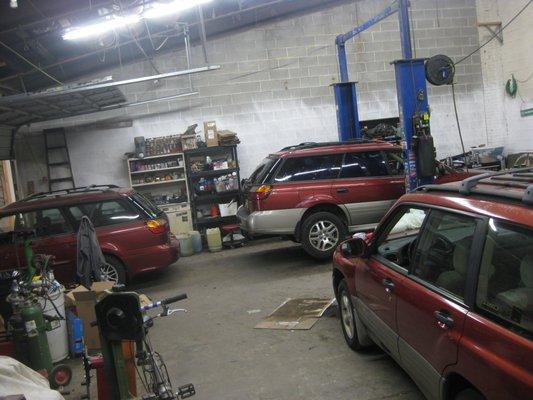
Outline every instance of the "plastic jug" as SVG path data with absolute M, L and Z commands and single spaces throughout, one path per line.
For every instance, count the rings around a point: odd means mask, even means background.
M 188 234 L 180 234 L 176 236 L 179 241 L 180 245 L 180 252 L 181 256 L 185 257 L 193 255 L 193 248 L 192 239 L 190 235 Z
M 221 250 L 222 248 L 222 243 L 221 236 L 219 228 L 211 228 L 206 230 L 206 234 L 208 246 L 210 252 L 217 252 Z
M 192 239 L 192 244 L 194 253 L 198 253 L 202 252 L 202 241 L 200 233 L 197 231 L 189 231 L 189 233 Z

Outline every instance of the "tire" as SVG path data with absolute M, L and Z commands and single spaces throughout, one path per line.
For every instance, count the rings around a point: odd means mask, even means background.
M 127 280 L 126 271 L 124 265 L 120 260 L 113 256 L 109 255 L 104 255 L 107 264 L 101 268 L 102 280 L 112 281 L 116 283 L 125 285 Z M 104 279 L 105 276 L 108 279 Z
M 313 257 L 319 260 L 324 260 L 331 259 L 336 247 L 347 235 L 347 229 L 344 223 L 339 217 L 332 213 L 328 212 L 317 212 L 307 217 L 302 223 L 301 236 L 301 242 L 306 252 Z
M 480 393 L 476 390 L 472 388 L 468 388 L 461 391 L 454 396 L 454 400 L 486 400 L 486 398 Z
M 357 332 L 353 306 L 348 288 L 345 280 L 343 280 L 339 283 L 337 291 L 338 295 L 337 300 L 339 306 L 341 326 L 346 343 L 351 349 L 357 351 L 362 349 L 363 347 L 359 341 Z
M 49 374 L 49 378 L 50 386 L 55 389 L 62 387 L 68 386 L 72 378 L 72 369 L 68 365 L 60 364 L 55 366 Z

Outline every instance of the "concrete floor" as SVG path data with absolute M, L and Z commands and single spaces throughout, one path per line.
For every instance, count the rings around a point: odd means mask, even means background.
M 196 399 L 262 399 L 356 399 L 360 400 L 389 399 L 422 399 L 423 397 L 414 384 L 398 365 L 377 348 L 360 353 L 353 352 L 344 343 L 336 309 L 331 309 L 308 331 L 259 330 L 253 328 L 260 319 L 270 313 L 288 297 L 333 297 L 330 279 L 331 268 L 329 263 L 318 263 L 306 255 L 300 246 L 286 241 L 265 240 L 255 242 L 243 248 L 203 254 L 181 259 L 167 270 L 137 279 L 130 288 L 143 293 L 155 300 L 186 291 L 190 299 L 176 304 L 189 310 L 188 314 L 177 314 L 157 320 L 150 334 L 153 345 L 164 357 L 174 386 L 192 382 L 197 388 Z M 69 399 L 78 399 L 82 389 L 73 382 Z M 83 373 L 78 361 L 72 360 L 78 377 Z

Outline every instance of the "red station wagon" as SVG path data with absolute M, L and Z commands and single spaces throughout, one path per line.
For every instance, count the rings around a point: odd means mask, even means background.
M 458 183 L 426 186 L 403 196 L 387 214 L 375 231 L 364 238 L 353 238 L 341 244 L 333 256 L 333 286 L 341 312 L 341 325 L 347 344 L 353 349 L 358 350 L 373 343 L 377 344 L 407 371 L 427 398 L 472 400 L 485 399 L 533 399 L 533 168 L 475 176 Z
M 265 158 L 245 183 L 247 190 L 247 201 L 237 212 L 241 227 L 249 236 L 268 235 L 287 236 L 302 244 L 307 253 L 318 259 L 330 259 L 338 243 L 350 232 L 373 229 L 389 208 L 405 191 L 405 181 L 401 146 L 384 141 L 370 140 L 360 140 L 355 142 L 306 143 L 286 148 Z M 438 178 L 439 183 L 465 178 L 465 174 L 448 174 Z
M 55 256 L 53 269 L 56 277 L 62 284 L 75 282 L 76 274 L 77 230 L 82 216 L 87 215 L 94 225 L 100 245 L 108 264 L 102 272 L 104 278 L 124 283 L 129 278 L 141 273 L 166 267 L 178 260 L 179 243 L 170 233 L 168 222 L 164 213 L 148 199 L 133 190 L 109 185 L 105 186 L 92 186 L 34 195 L 0 209 L 0 218 L 14 217 L 14 231 L 34 230 L 37 236 L 32 242 L 34 253 L 48 254 Z M 0 235 L 0 252 L 2 256 L 0 263 L 0 270 L 4 278 L 8 278 L 10 270 L 17 268 L 17 257 L 15 251 L 15 245 L 10 242 L 10 235 Z M 24 263 L 23 250 L 19 244 L 19 262 Z

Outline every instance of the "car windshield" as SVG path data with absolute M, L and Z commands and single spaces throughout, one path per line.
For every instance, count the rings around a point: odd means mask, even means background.
M 266 176 L 278 159 L 278 157 L 270 156 L 262 160 L 258 166 L 250 176 L 247 183 L 254 184 L 258 184 L 262 183 Z

